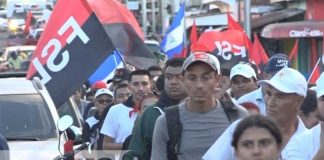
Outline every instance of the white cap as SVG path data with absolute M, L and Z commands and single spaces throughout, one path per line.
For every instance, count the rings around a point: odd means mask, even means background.
M 265 80 L 259 81 L 259 84 L 263 85 L 265 83 L 270 85 L 280 91 L 286 93 L 295 93 L 304 97 L 306 97 L 307 89 L 307 82 L 305 78 L 301 73 L 296 70 L 291 68 L 285 67 L 278 72 L 269 80 Z
M 231 70 L 230 75 L 230 79 L 231 81 L 233 77 L 237 75 L 240 75 L 246 78 L 249 78 L 254 77 L 257 81 L 257 77 L 256 74 L 254 70 L 250 65 L 246 64 L 238 63 L 240 64 L 236 64 Z
M 106 89 L 100 89 L 96 91 L 95 95 L 95 99 L 99 96 L 105 94 L 107 94 L 113 97 L 114 97 L 112 92 L 110 90 Z
M 183 71 L 187 70 L 188 67 L 195 62 L 199 61 L 207 64 L 215 70 L 219 75 L 220 73 L 220 65 L 219 61 L 214 55 L 204 52 L 193 52 L 195 53 L 191 53 L 189 57 L 187 57 L 183 64 L 182 68 L 182 72 Z
M 324 71 L 320 76 L 316 82 L 316 88 L 317 96 L 318 98 L 324 95 Z

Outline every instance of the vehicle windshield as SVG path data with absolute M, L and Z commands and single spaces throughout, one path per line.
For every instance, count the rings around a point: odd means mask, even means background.
M 160 52 L 161 49 L 159 48 L 161 47 L 155 44 L 147 44 L 149 43 L 146 44 L 150 51 L 153 52 Z
M 27 14 L 26 12 L 14 12 L 12 16 L 13 19 L 25 19 Z
M 44 100 L 40 95 L 36 94 L 25 94 L 23 95 L 0 95 L 0 132 L 9 140 L 45 140 L 49 138 L 57 138 L 56 129 L 52 115 L 51 115 L 47 105 Z

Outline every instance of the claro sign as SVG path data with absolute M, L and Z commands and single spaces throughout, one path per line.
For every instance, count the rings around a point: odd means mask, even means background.
M 304 30 L 290 30 L 289 35 L 291 37 L 318 37 L 323 36 L 323 32 L 318 29 L 311 30 L 310 28 L 304 28 Z

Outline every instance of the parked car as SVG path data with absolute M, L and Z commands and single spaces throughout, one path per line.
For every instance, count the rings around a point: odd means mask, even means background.
M 50 159 L 54 157 L 59 153 L 57 149 L 58 139 L 57 125 L 56 124 L 59 118 L 56 108 L 44 85 L 41 84 L 39 79 L 28 80 L 24 78 L 11 77 L 9 78 L 0 78 L 0 131 L 8 141 L 10 152 L 10 159 Z M 61 142 L 64 143 L 65 139 L 63 138 Z
M 36 76 L 33 80 L 28 80 L 25 78 L 26 74 L 25 72 L 15 73 L 4 73 L 0 74 L 0 131 L 8 140 L 11 159 L 52 159 L 59 154 L 58 147 L 59 138 L 58 135 L 57 122 L 59 118 L 65 115 L 69 115 L 73 118 L 74 126 L 81 128 L 82 124 L 82 117 L 79 112 L 76 104 L 73 98 L 69 98 L 65 103 L 56 107 L 46 88 Z M 61 151 L 66 140 L 66 136 L 62 136 L 61 141 Z

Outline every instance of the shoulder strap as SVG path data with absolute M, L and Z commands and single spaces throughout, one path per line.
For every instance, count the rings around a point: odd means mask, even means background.
M 161 114 L 164 113 L 162 109 L 159 107 L 153 107 L 158 110 Z
M 177 160 L 177 156 L 179 153 L 180 149 L 180 145 L 182 129 L 182 125 L 180 121 L 179 108 L 179 106 L 173 106 L 165 109 L 165 114 L 167 123 L 167 127 L 168 131 L 169 139 L 167 146 L 168 159 L 175 160 Z
M 240 118 L 239 113 L 239 112 L 236 107 L 234 103 L 233 102 L 228 100 L 224 101 L 225 100 L 220 100 L 220 102 L 228 119 L 230 122 L 231 123 L 236 120 Z

